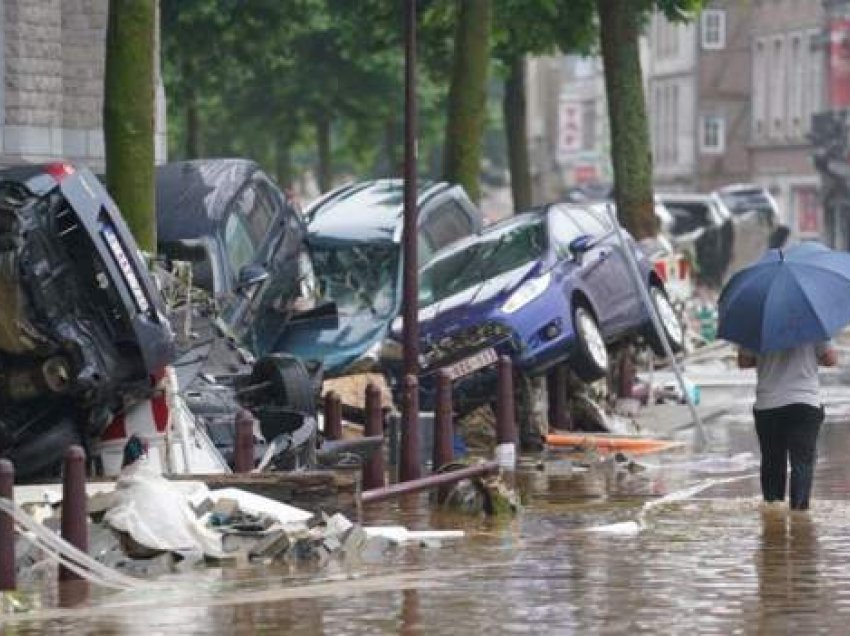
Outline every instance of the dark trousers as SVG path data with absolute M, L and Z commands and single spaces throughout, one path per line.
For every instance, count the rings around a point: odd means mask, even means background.
M 789 494 L 790 509 L 808 509 L 816 457 L 816 445 L 820 426 L 824 418 L 824 409 L 801 403 L 796 403 L 772 409 L 754 410 L 756 429 L 762 454 L 761 471 L 761 483 L 764 500 L 768 502 L 785 500 L 787 464 L 790 459 L 791 471 Z

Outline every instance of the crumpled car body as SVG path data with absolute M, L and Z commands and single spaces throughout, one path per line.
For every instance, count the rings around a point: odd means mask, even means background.
M 18 476 L 25 479 L 56 467 L 69 443 L 84 443 L 103 432 L 112 414 L 129 399 L 143 399 L 151 393 L 150 377 L 170 362 L 174 352 L 173 334 L 161 299 L 134 240 L 110 196 L 90 170 L 67 163 L 15 167 L 0 171 L 0 293 L 3 299 L 0 313 L 0 454 L 15 462 Z
M 292 320 L 278 340 L 259 342 L 258 352 L 285 351 L 307 360 L 321 360 L 328 378 L 373 370 L 387 358 L 400 356 L 398 349 L 387 342 L 388 329 L 401 310 L 402 297 L 401 236 L 403 217 L 403 182 L 399 180 L 376 180 L 344 186 L 319 199 L 307 209 L 308 229 L 307 240 L 321 293 L 336 303 L 338 316 L 337 324 L 324 320 Z M 462 188 L 443 183 L 421 185 L 418 195 L 419 262 L 424 264 L 437 249 L 480 230 L 483 223 L 481 213 L 469 200 Z
M 419 316 L 421 381 L 424 408 L 431 407 L 436 371 L 445 370 L 452 379 L 456 406 L 462 411 L 495 399 L 495 363 L 500 355 L 509 355 L 517 371 L 528 376 L 542 375 L 563 361 L 572 365 L 578 340 L 575 322 L 577 307 L 589 309 L 606 344 L 648 328 L 649 314 L 631 280 L 626 259 L 610 224 L 600 207 L 552 204 L 488 227 L 484 232 L 445 249 L 420 270 L 420 305 Z M 626 238 L 647 287 L 664 288 L 649 262 L 631 238 Z

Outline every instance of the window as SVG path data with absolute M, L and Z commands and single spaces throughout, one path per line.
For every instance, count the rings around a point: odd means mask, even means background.
M 768 77 L 764 40 L 760 40 L 755 43 L 754 52 L 752 83 L 753 116 L 752 129 L 754 139 L 762 139 L 765 135 L 766 131 L 767 107 L 767 97 L 766 92 Z
M 725 39 L 726 15 L 724 10 L 705 10 L 701 16 L 701 38 L 702 48 L 706 50 L 719 50 L 725 48 Z
M 724 152 L 725 146 L 725 119 L 720 116 L 709 115 L 701 117 L 700 134 L 700 148 L 702 153 L 707 154 L 720 154 Z
M 567 254 L 571 241 L 587 233 L 581 228 L 566 214 L 562 208 L 557 208 L 550 216 L 550 229 L 553 242 L 561 248 Z
M 804 47 L 807 54 L 804 58 L 806 60 L 805 69 L 806 82 L 805 86 L 803 106 L 803 131 L 807 133 L 810 127 L 811 115 L 823 109 L 824 48 L 819 44 L 820 35 L 818 31 L 810 31 L 807 35 L 808 46 Z
M 469 217 L 457 201 L 451 199 L 441 204 L 429 213 L 422 226 L 421 230 L 435 250 L 466 236 L 474 231 Z
M 236 275 L 242 268 L 253 260 L 255 252 L 255 246 L 251 238 L 248 226 L 244 221 L 240 214 L 234 212 L 229 215 L 225 225 L 225 233 L 224 240 L 228 258 L 234 275 Z
M 234 211 L 242 217 L 254 245 L 262 245 L 272 223 L 274 211 L 270 197 L 265 188 L 259 184 L 252 182 L 245 186 L 236 197 Z
M 803 43 L 799 34 L 793 34 L 790 40 L 788 77 L 788 102 L 787 111 L 788 123 L 787 128 L 789 137 L 800 138 L 803 133 L 803 95 L 806 69 L 804 59 Z
M 769 114 L 769 135 L 773 138 L 781 138 L 785 131 L 785 117 L 786 71 L 785 57 L 786 50 L 782 36 L 775 38 L 772 43 L 772 54 L 769 61 L 768 78 L 770 88 L 768 92 L 769 98 L 768 108 Z

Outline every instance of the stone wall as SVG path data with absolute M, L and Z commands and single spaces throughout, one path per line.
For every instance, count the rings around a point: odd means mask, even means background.
M 102 128 L 102 110 L 105 37 L 108 14 L 108 0 L 3 0 L 0 9 L 3 62 L 0 66 L 3 75 L 0 114 L 3 126 L 0 132 L 0 165 L 28 162 L 38 162 L 63 158 L 87 164 L 96 171 L 104 170 L 104 150 Z M 164 161 L 164 109 L 160 103 L 157 109 L 157 160 Z M 157 92 L 158 101 L 165 101 L 161 88 Z

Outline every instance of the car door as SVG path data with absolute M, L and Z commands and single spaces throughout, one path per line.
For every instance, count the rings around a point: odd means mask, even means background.
M 587 233 L 593 236 L 599 248 L 607 253 L 605 265 L 600 268 L 599 283 L 608 293 L 607 297 L 611 305 L 612 320 L 611 325 L 612 331 L 616 333 L 633 326 L 641 320 L 641 307 L 642 301 L 639 290 L 635 289 L 626 255 L 616 235 L 612 222 L 600 208 L 590 207 L 573 210 L 577 223 Z M 627 246 L 633 242 L 627 235 L 625 239 Z

